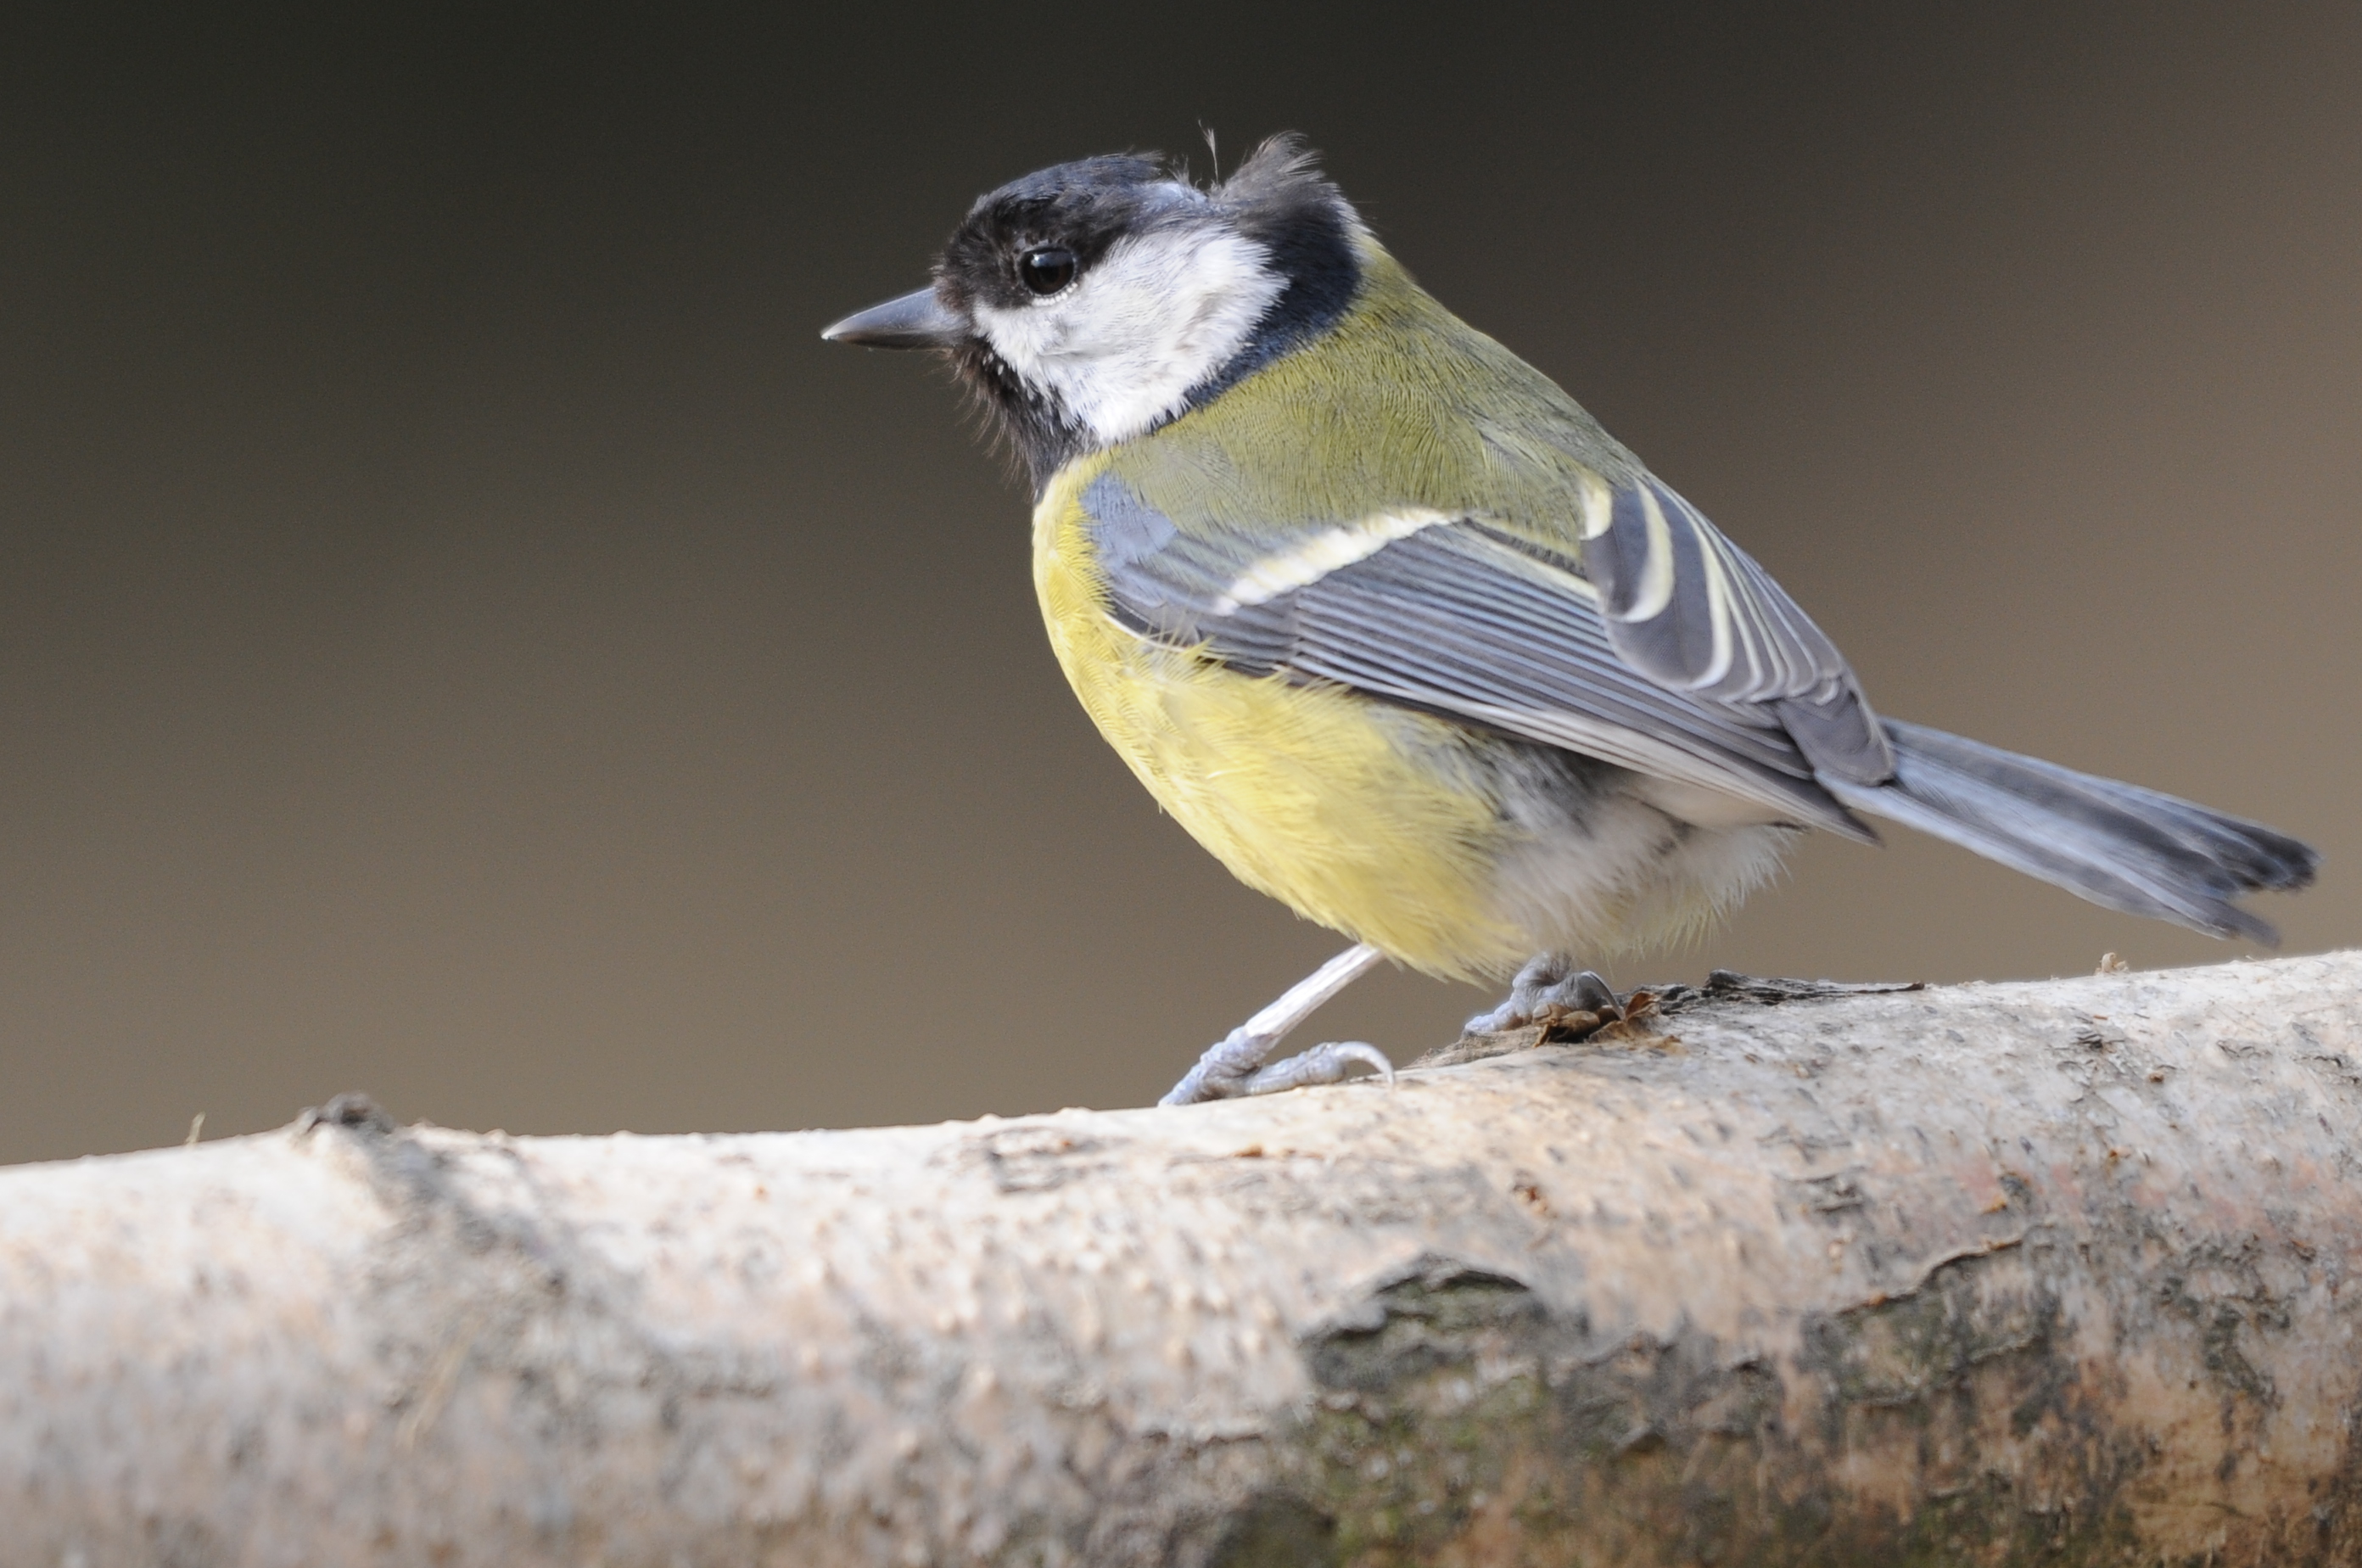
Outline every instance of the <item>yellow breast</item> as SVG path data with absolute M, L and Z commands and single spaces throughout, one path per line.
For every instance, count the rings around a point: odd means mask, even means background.
M 1079 495 L 1104 465 L 1085 459 L 1053 480 L 1034 513 L 1034 577 L 1054 651 L 1080 701 L 1100 731 L 1160 803 L 1240 878 L 1301 913 L 1427 972 L 1466 978 L 1526 956 L 1525 937 L 1496 911 L 1493 869 L 1507 837 L 1472 733 L 1440 719 L 1373 701 L 1344 689 L 1239 674 L 1203 654 L 1158 644 L 1126 628 L 1109 613 Z

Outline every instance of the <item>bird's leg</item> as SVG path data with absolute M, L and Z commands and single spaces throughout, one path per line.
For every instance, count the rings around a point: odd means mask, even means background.
M 1159 1104 L 1175 1106 L 1342 1081 L 1353 1063 L 1367 1066 L 1390 1083 L 1394 1074 L 1389 1060 L 1374 1047 L 1359 1042 L 1325 1043 L 1265 1067 L 1263 1063 L 1280 1042 L 1313 1011 L 1381 961 L 1383 955 L 1367 944 L 1357 944 L 1333 958 L 1210 1048 Z
M 1514 977 L 1509 996 L 1499 1007 L 1471 1018 L 1464 1027 L 1469 1033 L 1493 1033 L 1546 1021 L 1558 1012 L 1589 1012 L 1604 1022 L 1621 1016 L 1621 1005 L 1614 990 L 1595 971 L 1575 969 L 1575 960 L 1564 954 L 1543 954 L 1529 961 Z

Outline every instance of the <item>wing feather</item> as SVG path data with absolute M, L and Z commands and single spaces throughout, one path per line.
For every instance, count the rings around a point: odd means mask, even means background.
M 1872 835 L 1814 778 L 1814 766 L 1768 706 L 1699 696 L 1637 667 L 1618 646 L 1600 593 L 1564 559 L 1470 519 L 1374 517 L 1351 548 L 1329 540 L 1363 524 L 1310 536 L 1338 565 L 1316 573 L 1305 569 L 1307 536 L 1233 531 L 1186 536 L 1110 473 L 1095 480 L 1083 495 L 1112 611 L 1134 629 L 1182 646 L 1198 646 L 1242 669 L 1327 680 L 1754 801 L 1791 819 L 1864 839 Z M 1240 582 L 1264 584 L 1251 596 L 1231 591 Z
M 1828 638 L 1760 567 L 1672 490 L 1644 473 L 1630 483 L 1586 497 L 1584 513 L 1585 566 L 1598 583 L 1608 637 L 1619 654 L 1655 681 L 1709 701 L 1733 704 L 1777 704 L 1784 719 L 1794 714 L 1795 738 L 1816 766 L 1855 782 L 1874 783 L 1892 776 L 1894 762 L 1887 738 L 1864 702 L 1849 668 Z

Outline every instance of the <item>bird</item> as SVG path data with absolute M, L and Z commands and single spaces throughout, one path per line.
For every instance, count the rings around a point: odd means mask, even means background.
M 920 288 L 825 327 L 830 342 L 942 355 L 1031 481 L 1033 577 L 1052 649 L 1087 713 L 1155 800 L 1239 878 L 1353 944 L 1209 1050 L 1161 1103 L 1173 1106 L 1392 1073 L 1367 1042 L 1335 1042 L 1271 1063 L 1285 1036 L 1348 983 L 1386 960 L 1444 978 L 1511 980 L 1506 1000 L 1469 1024 L 1493 1030 L 1616 999 L 1588 964 L 1698 933 L 1767 879 L 1806 832 L 1877 844 L 1870 817 L 1926 832 L 2110 908 L 2271 945 L 2277 933 L 2237 899 L 2310 884 L 2319 856 L 2291 836 L 2182 800 L 1878 714 L 1838 647 L 1772 577 L 1553 381 L 1423 291 L 1292 132 L 1266 140 L 1227 176 L 1201 183 L 1161 155 L 1104 154 L 1039 170 L 977 198 Z

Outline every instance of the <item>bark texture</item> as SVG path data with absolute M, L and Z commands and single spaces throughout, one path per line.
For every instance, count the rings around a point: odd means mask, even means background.
M 2346 1563 L 2362 1562 L 2362 955 L 2054 982 L 1838 997 L 1730 983 L 1670 995 L 1659 1013 L 1577 1045 L 1541 1045 L 1372 1083 L 1213 1106 L 794 1135 L 522 1139 L 399 1126 L 357 1099 L 277 1134 L 0 1173 L 0 1562 L 10 1564 L 842 1564 Z

